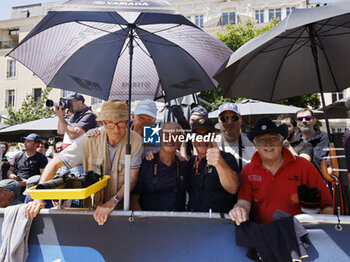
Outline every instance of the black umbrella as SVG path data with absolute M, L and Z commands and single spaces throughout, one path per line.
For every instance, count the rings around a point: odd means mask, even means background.
M 86 94 L 106 100 L 116 98 L 131 101 L 131 99 L 140 100 L 145 98 L 170 100 L 181 96 L 215 88 L 217 83 L 212 76 L 229 56 L 233 52 L 220 41 L 206 33 L 177 12 L 171 4 L 163 0 L 136 1 L 124 1 L 67 0 L 60 11 L 49 12 L 43 19 L 21 42 L 9 55 L 19 61 L 31 70 L 49 86 Z M 124 208 L 128 209 L 129 205 L 130 151 L 130 132 L 128 132 L 125 166 L 126 166 Z M 129 126 L 130 124 L 130 106 L 129 107 Z
M 338 3 L 320 7 L 305 9 L 296 9 L 291 12 L 288 17 L 266 33 L 250 41 L 237 50 L 216 74 L 214 78 L 219 82 L 225 97 L 246 97 L 269 101 L 274 101 L 306 94 L 321 93 L 322 102 L 325 107 L 324 92 L 339 92 L 350 86 L 350 75 L 348 71 L 350 67 L 350 1 L 343 1 Z M 325 109 L 326 130 L 330 135 L 328 120 Z

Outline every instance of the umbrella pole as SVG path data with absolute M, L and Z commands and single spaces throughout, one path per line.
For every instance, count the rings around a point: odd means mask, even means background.
M 131 118 L 130 120 L 131 112 L 131 100 L 132 78 L 132 69 L 133 51 L 134 47 L 133 44 L 134 38 L 133 34 L 135 27 L 136 26 L 132 24 L 128 24 L 129 30 L 130 28 L 129 35 L 129 61 L 130 59 L 129 68 L 129 87 L 128 108 L 128 124 L 127 141 L 125 159 L 125 169 L 124 190 L 124 210 L 127 210 L 126 211 L 130 209 L 130 183 L 131 163 L 131 149 L 130 138 Z
M 311 49 L 314 60 L 317 76 L 320 92 L 321 96 L 321 100 L 323 105 L 323 109 L 324 113 L 326 126 L 328 138 L 330 143 L 334 142 L 333 141 L 331 138 L 330 132 L 329 121 L 327 115 L 326 105 L 325 103 L 323 87 L 322 83 L 318 61 L 318 56 L 315 38 L 312 24 L 308 26 L 309 30 L 310 40 L 311 45 Z

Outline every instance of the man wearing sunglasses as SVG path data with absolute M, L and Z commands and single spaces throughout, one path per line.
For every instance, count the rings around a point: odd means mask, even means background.
M 238 160 L 239 171 L 250 161 L 256 150 L 245 134 L 241 134 L 242 120 L 237 104 L 231 102 L 224 104 L 219 107 L 219 120 L 221 132 L 220 136 L 220 142 L 218 142 L 219 149 L 225 152 L 230 153 Z
M 313 157 L 312 161 L 316 167 L 320 170 L 320 164 L 323 157 L 326 156 L 328 151 L 323 150 L 328 147 L 329 142 L 327 134 L 325 132 L 321 132 L 320 130 L 315 128 L 314 126 L 317 120 L 314 116 L 313 111 L 307 108 L 299 110 L 296 114 L 297 125 L 299 129 L 299 133 L 294 136 L 296 141 L 308 142 L 312 144 L 313 148 Z
M 295 118 L 292 116 L 288 115 L 284 114 L 286 115 L 281 115 L 276 119 L 278 120 L 283 124 L 287 125 L 288 129 L 288 134 L 287 139 L 284 140 L 283 145 L 285 147 L 289 150 L 290 150 L 293 155 L 303 157 L 309 161 L 312 161 L 313 155 L 313 146 L 308 142 L 303 142 L 299 140 L 297 142 L 295 139 L 295 135 L 298 130 L 297 124 Z
M 61 153 L 49 162 L 45 169 L 39 182 L 42 183 L 51 179 L 59 168 L 64 165 L 70 168 L 82 164 L 85 172 L 91 170 L 97 173 L 103 172 L 104 175 L 110 175 L 110 179 L 104 193 L 104 204 L 101 200 L 102 198 L 99 194 L 95 194 L 95 199 L 98 205 L 94 213 L 94 218 L 99 225 L 103 225 L 107 220 L 110 212 L 116 208 L 121 209 L 121 203 L 124 196 L 125 154 L 127 139 L 126 131 L 127 133 L 128 108 L 125 101 L 111 100 L 103 103 L 100 114 L 98 116 L 97 121 L 103 122 L 104 130 L 101 130 L 99 136 L 83 136 L 83 140 L 74 143 L 61 152 Z M 136 185 L 140 164 L 141 166 L 143 149 L 141 136 L 134 131 L 130 131 L 131 155 L 131 164 L 130 191 Z M 26 206 L 25 213 L 28 218 L 34 218 L 44 206 L 43 200 L 35 200 Z M 86 203 L 87 207 L 90 204 Z

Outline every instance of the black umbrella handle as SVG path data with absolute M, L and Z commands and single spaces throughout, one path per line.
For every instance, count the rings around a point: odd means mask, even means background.
M 317 75 L 318 82 L 320 91 L 323 108 L 325 119 L 326 126 L 329 142 L 333 142 L 330 133 L 329 121 L 328 119 L 326 107 L 322 82 L 320 74 L 318 59 L 317 45 L 313 28 L 313 25 L 311 24 L 309 25 L 308 25 L 310 41 L 310 45 L 312 53 L 314 59 L 315 67 Z

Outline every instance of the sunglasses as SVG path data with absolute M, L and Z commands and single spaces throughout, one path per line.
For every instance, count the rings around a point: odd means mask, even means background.
M 297 121 L 303 121 L 304 118 L 307 122 L 308 121 L 312 120 L 312 116 L 306 116 L 302 117 L 297 117 Z
M 224 121 L 224 123 L 229 121 L 230 118 L 232 122 L 237 122 L 239 120 L 239 116 L 235 115 L 231 116 L 221 116 L 220 119 L 223 123 Z

